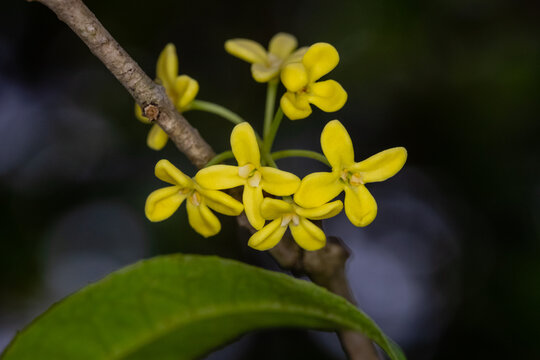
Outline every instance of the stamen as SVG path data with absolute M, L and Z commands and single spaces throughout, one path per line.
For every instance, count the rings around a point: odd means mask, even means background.
M 350 184 L 356 186 L 357 186 L 362 184 L 363 186 L 364 182 L 363 179 L 361 175 L 357 173 L 356 173 L 352 175 L 350 179 Z
M 193 205 L 198 206 L 199 206 L 201 202 L 201 198 L 198 192 L 194 191 L 192 195 L 190 196 L 190 200 Z
M 342 170 L 340 177 L 344 182 L 348 182 L 349 172 L 346 170 Z
M 298 226 L 299 224 L 299 217 L 295 214 L 293 215 L 292 216 L 292 221 L 294 226 Z
M 250 174 L 255 168 L 252 164 L 247 164 L 238 168 L 238 175 L 243 178 L 246 179 L 248 178 Z
M 286 227 L 293 218 L 293 215 L 289 214 L 287 214 L 282 217 L 281 227 Z
M 248 184 L 252 187 L 258 187 L 260 183 L 261 179 L 261 175 L 260 172 L 256 171 L 255 171 L 253 175 L 248 179 Z

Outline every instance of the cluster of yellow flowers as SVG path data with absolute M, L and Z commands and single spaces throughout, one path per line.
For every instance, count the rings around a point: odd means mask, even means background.
M 269 82 L 269 99 L 273 98 L 279 77 L 286 90 L 280 101 L 280 107 L 269 124 L 265 117 L 265 133 L 262 140 L 249 123 L 238 121 L 230 136 L 231 151 L 238 165 L 213 164 L 227 158 L 218 154 L 218 160 L 201 170 L 191 179 L 165 159 L 156 164 L 155 173 L 158 178 L 172 185 L 155 191 L 148 196 L 145 209 L 146 215 L 151 221 L 161 221 L 171 216 L 185 200 L 190 225 L 205 238 L 216 234 L 221 230 L 221 223 L 211 210 L 234 217 L 244 211 L 249 222 L 258 231 L 248 240 L 248 245 L 259 250 L 269 250 L 280 241 L 288 228 L 296 242 L 305 250 L 318 250 L 326 244 L 326 234 L 310 220 L 321 220 L 336 216 L 344 207 L 346 215 L 354 226 L 366 226 L 373 221 L 377 213 L 377 204 L 364 184 L 382 181 L 396 174 L 403 166 L 408 155 L 403 147 L 390 148 L 359 162 L 355 162 L 352 141 L 345 127 L 337 120 L 332 120 L 324 127 L 321 136 L 322 155 L 303 150 L 290 150 L 290 156 L 304 156 L 318 159 L 330 165 L 332 171 L 312 173 L 301 180 L 294 174 L 277 168 L 270 151 L 281 117 L 280 110 L 292 120 L 306 118 L 312 111 L 310 103 L 327 112 L 337 111 L 346 103 L 347 95 L 339 83 L 333 80 L 317 81 L 338 65 L 339 55 L 335 48 L 328 43 L 317 43 L 309 47 L 296 50 L 297 41 L 291 34 L 278 33 L 270 42 L 268 51 L 252 40 L 235 39 L 225 42 L 225 49 L 230 53 L 251 63 L 252 76 L 257 82 Z M 180 111 L 187 109 L 197 93 L 198 83 L 185 75 L 177 76 L 177 60 L 173 45 L 168 45 L 158 59 L 157 76 Z M 241 186 L 243 190 L 242 203 L 222 191 Z M 273 114 L 273 104 L 267 100 L 267 114 Z M 344 190 L 344 202 L 334 199 Z M 141 119 L 140 108 L 136 108 Z

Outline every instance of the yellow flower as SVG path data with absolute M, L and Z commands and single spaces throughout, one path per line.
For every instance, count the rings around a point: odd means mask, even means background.
M 258 82 L 267 82 L 277 77 L 282 66 L 288 62 L 301 58 L 308 48 L 301 48 L 293 52 L 297 46 L 297 41 L 295 37 L 286 33 L 278 33 L 270 40 L 268 52 L 257 42 L 247 39 L 233 39 L 226 41 L 225 48 L 228 53 L 252 64 L 251 69 L 253 78 Z
M 153 222 L 162 221 L 170 217 L 187 198 L 186 205 L 189 223 L 194 230 L 205 237 L 213 236 L 220 231 L 221 225 L 218 219 L 210 209 L 223 214 L 233 216 L 239 215 L 243 209 L 243 205 L 232 197 L 222 192 L 218 191 L 205 189 L 197 184 L 195 181 L 184 174 L 168 161 L 163 159 L 156 164 L 155 171 L 155 175 L 163 181 L 173 185 L 171 186 L 159 189 L 153 192 L 148 196 L 145 207 L 145 213 L 148 219 Z
M 158 59 L 156 67 L 156 82 L 164 86 L 167 94 L 179 112 L 183 112 L 187 108 L 197 95 L 199 89 L 199 85 L 197 81 L 186 75 L 178 75 L 178 60 L 175 47 L 171 42 L 165 46 Z M 161 150 L 166 144 L 168 140 L 168 136 L 157 124 L 153 124 L 147 138 L 147 145 L 154 150 Z M 138 119 L 145 123 L 151 123 L 151 121 L 143 115 L 140 107 L 137 103 L 135 106 L 135 114 Z
M 350 221 L 356 226 L 365 226 L 370 224 L 374 219 L 377 213 L 377 205 L 373 197 L 364 185 L 366 183 L 383 181 L 395 175 L 404 165 L 407 157 L 407 150 L 402 147 L 396 147 L 380 152 L 361 162 L 354 162 L 354 154 L 352 142 L 346 130 L 338 120 L 333 120 L 326 125 L 321 135 L 321 144 L 322 150 L 332 167 L 332 172 L 326 172 L 312 173 L 303 179 L 300 187 L 294 196 L 295 203 L 308 208 L 321 206 L 334 198 L 343 191 L 345 191 L 345 212 Z
M 275 199 L 265 198 L 262 203 L 261 210 L 262 216 L 267 220 L 273 220 L 265 226 L 251 237 L 248 242 L 249 246 L 258 250 L 267 250 L 273 248 L 281 239 L 288 227 L 293 237 L 300 247 L 310 251 L 317 250 L 325 246 L 326 242 L 326 237 L 323 231 L 319 227 L 307 219 L 320 220 L 329 218 L 335 216 L 343 209 L 343 203 L 339 200 L 309 209 L 301 207 L 291 201 L 286 201 Z
M 284 67 L 281 73 L 281 80 L 288 91 L 281 98 L 280 104 L 284 114 L 292 120 L 302 119 L 308 117 L 312 111 L 310 104 L 314 105 L 326 112 L 333 112 L 342 108 L 347 99 L 347 94 L 338 82 L 331 80 L 317 82 L 317 80 L 328 73 L 336 67 L 339 61 L 339 55 L 336 49 L 331 45 L 327 43 L 316 43 L 309 48 L 301 60 L 297 62 L 291 62 Z
M 296 175 L 274 168 L 261 166 L 259 149 L 253 128 L 246 121 L 235 126 L 231 134 L 231 148 L 239 166 L 223 165 L 213 165 L 199 171 L 195 177 L 196 182 L 205 188 L 218 190 L 231 188 L 244 185 L 243 194 L 243 202 L 246 215 L 251 225 L 258 230 L 264 226 L 265 221 L 260 212 L 260 207 L 263 200 L 263 190 L 277 196 L 285 196 L 293 194 L 297 189 L 301 181 Z

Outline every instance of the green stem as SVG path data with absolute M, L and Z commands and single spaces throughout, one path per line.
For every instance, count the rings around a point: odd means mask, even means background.
M 263 155 L 263 157 L 268 165 L 275 168 L 279 168 L 278 167 L 273 158 L 268 152 L 264 152 Z
M 274 110 L 276 96 L 278 85 L 279 83 L 277 78 L 268 82 L 266 101 L 265 112 L 263 132 L 264 139 L 270 130 L 270 127 Z
M 284 150 L 275 152 L 270 155 L 275 160 L 290 157 L 301 157 L 310 158 L 321 162 L 330 167 L 330 165 L 327 159 L 321 154 L 313 151 L 305 150 L 293 149 L 288 150 Z
M 219 164 L 225 160 L 232 158 L 234 158 L 234 153 L 233 155 L 232 151 L 226 151 L 219 154 L 218 154 L 208 162 L 205 166 L 206 167 L 213 165 Z
M 193 100 L 189 106 L 187 110 L 199 110 L 209 112 L 217 115 L 235 124 L 243 123 L 245 120 L 235 113 L 224 107 L 220 105 L 211 102 L 200 100 Z
M 270 153 L 276 135 L 283 117 L 283 113 L 281 107 L 279 107 L 278 110 L 275 115 L 270 127 L 269 131 L 265 137 L 264 146 L 264 151 Z

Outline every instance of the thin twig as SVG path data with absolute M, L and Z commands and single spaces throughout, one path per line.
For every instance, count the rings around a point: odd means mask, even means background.
M 211 147 L 177 110 L 167 96 L 163 87 L 153 82 L 109 33 L 81 0 L 28 0 L 39 2 L 50 8 L 58 17 L 70 27 L 128 91 L 143 110 L 146 116 L 156 122 L 169 136 L 181 152 L 185 154 L 196 167 L 201 168 L 216 155 Z M 285 237 L 270 253 L 282 268 L 290 270 L 296 274 L 307 274 L 313 282 L 355 303 L 354 298 L 351 293 L 345 273 L 345 266 L 349 253 L 345 246 L 336 238 L 330 238 L 326 247 L 321 250 L 312 252 L 304 251 L 289 237 Z M 350 359 L 357 360 L 370 360 L 379 359 L 374 346 L 362 333 L 344 331 L 339 333 L 342 344 Z M 252 227 L 242 215 L 238 217 L 239 225 L 252 231 Z

